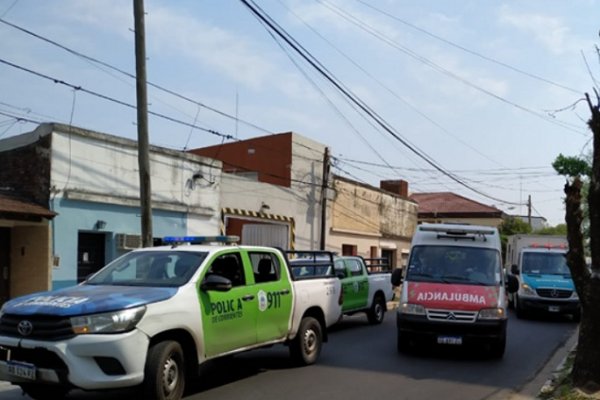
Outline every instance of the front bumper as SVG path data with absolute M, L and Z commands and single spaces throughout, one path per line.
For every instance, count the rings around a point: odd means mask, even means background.
M 580 304 L 579 300 L 558 300 L 534 297 L 525 297 L 519 296 L 518 301 L 520 305 L 521 309 L 548 313 L 553 314 L 575 314 L 580 312 Z
M 460 344 L 467 346 L 475 345 L 476 346 L 504 340 L 506 335 L 507 319 L 495 320 L 489 320 L 469 322 L 448 322 L 432 321 L 428 320 L 426 316 L 413 315 L 397 312 L 397 325 L 398 333 L 403 336 L 408 340 L 433 345 L 438 343 L 438 338 L 444 337 L 455 338 L 460 338 Z
M 136 329 L 127 333 L 115 334 L 100 334 L 80 335 L 69 339 L 57 341 L 28 340 L 14 337 L 0 336 L 0 379 L 14 383 L 39 383 L 56 384 L 90 390 L 127 387 L 139 384 L 143 381 L 145 361 L 149 342 L 147 335 Z M 35 366 L 35 379 L 24 378 L 9 372 L 10 360 Z

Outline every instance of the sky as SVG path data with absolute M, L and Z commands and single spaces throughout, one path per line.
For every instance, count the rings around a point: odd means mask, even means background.
M 564 178 L 556 174 L 551 165 L 558 155 L 585 156 L 591 152 L 591 133 L 586 125 L 590 112 L 584 96 L 600 86 L 600 59 L 596 46 L 600 46 L 600 0 L 529 0 L 525 1 L 469 0 L 248 0 L 313 61 L 312 65 L 256 17 L 242 0 L 145 0 L 145 18 L 150 144 L 183 150 L 283 132 L 292 131 L 329 146 L 333 158 L 333 173 L 375 186 L 383 179 L 405 179 L 411 192 L 451 192 L 516 215 L 527 215 L 527 201 L 531 195 L 532 215 L 545 217 L 550 225 L 564 223 Z M 42 122 L 58 122 L 133 139 L 137 139 L 133 2 L 121 0 L 0 0 L 0 139 L 28 132 Z

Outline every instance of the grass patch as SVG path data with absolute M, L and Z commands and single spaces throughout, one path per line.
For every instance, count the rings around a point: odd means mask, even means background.
M 536 398 L 546 400 L 583 400 L 598 399 L 600 398 L 600 394 L 588 395 L 573 387 L 571 376 L 571 373 L 575 357 L 575 351 L 571 351 L 568 355 L 560 370 L 555 373 L 550 385 L 546 385 L 538 395 Z

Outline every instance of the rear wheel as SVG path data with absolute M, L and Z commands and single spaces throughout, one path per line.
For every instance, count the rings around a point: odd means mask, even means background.
M 42 384 L 30 383 L 24 383 L 19 385 L 24 393 L 30 397 L 35 400 L 59 400 L 64 398 L 69 391 L 66 387 L 55 385 Z
M 144 399 L 169 400 L 178 400 L 182 397 L 185 386 L 185 368 L 183 352 L 179 343 L 175 341 L 164 341 L 154 345 L 149 349 L 145 369 L 145 376 L 143 385 Z
M 298 333 L 290 345 L 290 354 L 295 362 L 301 365 L 309 365 L 315 363 L 320 354 L 322 345 L 322 329 L 320 324 L 314 317 L 306 317 L 301 321 Z
M 367 315 L 369 323 L 374 324 L 379 324 L 383 322 L 385 314 L 385 306 L 384 299 L 378 294 L 373 300 L 371 308 L 367 311 Z

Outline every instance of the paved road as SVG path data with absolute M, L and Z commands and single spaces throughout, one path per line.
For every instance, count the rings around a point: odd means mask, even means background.
M 398 355 L 395 344 L 395 314 L 390 312 L 381 326 L 369 326 L 364 315 L 347 318 L 330 333 L 330 342 L 326 344 L 318 364 L 310 367 L 296 368 L 290 366 L 287 349 L 282 346 L 251 352 L 220 362 L 202 376 L 186 396 L 186 400 L 253 400 L 309 400 L 394 399 L 445 399 L 450 400 L 489 399 L 506 399 L 535 376 L 556 349 L 562 345 L 574 332 L 576 325 L 567 319 L 518 320 L 511 312 L 509 324 L 507 351 L 503 360 L 489 360 L 476 352 L 442 351 L 426 352 L 410 355 Z M 131 398 L 131 392 L 121 391 L 105 393 L 73 392 L 69 399 L 112 399 Z M 0 394 L 0 400 L 28 399 L 21 396 L 19 388 L 6 387 Z

